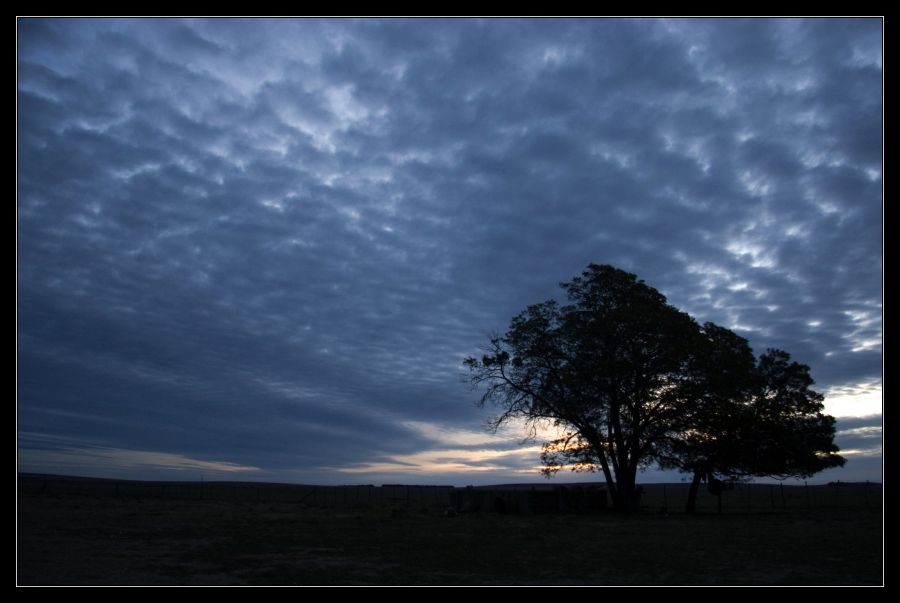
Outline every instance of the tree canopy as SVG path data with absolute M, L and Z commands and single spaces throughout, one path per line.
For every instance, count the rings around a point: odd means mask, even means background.
M 495 429 L 513 420 L 524 420 L 535 436 L 540 426 L 556 426 L 561 437 L 544 444 L 542 458 L 547 475 L 563 467 L 602 472 L 617 510 L 637 509 L 636 480 L 638 469 L 656 464 L 706 476 L 769 475 L 782 476 L 815 471 L 838 462 L 833 443 L 833 419 L 822 415 L 821 396 L 811 391 L 808 367 L 791 363 L 783 352 L 769 351 L 756 364 L 746 340 L 710 322 L 700 327 L 692 317 L 670 305 L 662 294 L 632 274 L 607 265 L 591 264 L 581 275 L 561 284 L 569 303 L 562 305 L 553 300 L 529 306 L 512 320 L 506 334 L 491 337 L 485 355 L 465 359 L 473 385 L 485 388 L 479 404 L 493 403 L 501 410 L 491 423 Z
M 689 512 L 694 510 L 699 483 L 704 479 L 717 495 L 720 491 L 712 488 L 721 478 L 734 479 L 753 477 L 807 477 L 827 468 L 841 466 L 845 463 L 833 442 L 835 420 L 823 412 L 822 396 L 809 388 L 813 383 L 808 366 L 791 361 L 788 352 L 770 349 L 756 360 L 746 340 L 719 326 L 707 322 L 701 329 L 703 339 L 694 360 L 693 404 L 685 416 L 682 428 L 657 449 L 657 463 L 664 468 L 674 468 L 693 474 L 687 506 Z

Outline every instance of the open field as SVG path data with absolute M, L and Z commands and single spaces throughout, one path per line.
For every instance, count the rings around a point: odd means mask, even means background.
M 471 513 L 448 518 L 442 514 L 383 509 L 321 509 L 295 503 L 224 500 L 184 500 L 78 495 L 20 494 L 18 502 L 18 550 L 17 583 L 24 585 L 55 584 L 535 584 L 802 584 L 883 584 L 882 517 L 879 510 L 837 508 L 796 511 L 684 515 L 648 513 L 630 518 L 612 513 L 534 514 Z

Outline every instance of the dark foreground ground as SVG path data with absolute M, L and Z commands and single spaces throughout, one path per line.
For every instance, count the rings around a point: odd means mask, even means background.
M 880 511 L 827 509 L 799 512 L 620 516 L 610 513 L 586 515 L 444 515 L 366 510 L 322 510 L 293 504 L 227 501 L 190 501 L 74 496 L 20 495 L 18 500 L 17 583 L 21 585 L 81 584 L 216 585 L 520 584 L 625 585 L 629 584 L 744 585 L 756 584 L 843 585 L 883 584 L 882 523 Z

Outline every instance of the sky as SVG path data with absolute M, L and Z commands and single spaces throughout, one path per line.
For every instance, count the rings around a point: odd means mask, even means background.
M 746 337 L 757 354 L 776 346 L 807 366 L 837 423 L 836 441 L 848 463 L 811 481 L 882 480 L 883 175 L 883 25 L 880 19 L 748 20 L 203 20 L 19 19 L 17 23 L 17 469 L 24 471 L 141 479 L 229 479 L 334 484 L 474 484 L 540 481 L 539 442 L 526 442 L 521 428 L 492 434 L 462 365 L 529 304 L 563 296 L 559 286 L 593 262 L 631 271 L 700 322 L 713 321 Z M 683 475 L 648 471 L 642 481 L 678 481 Z M 599 476 L 560 473 L 555 481 L 590 481 Z

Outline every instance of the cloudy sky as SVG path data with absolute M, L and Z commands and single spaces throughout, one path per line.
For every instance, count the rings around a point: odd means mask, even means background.
M 838 442 L 849 463 L 819 480 L 881 479 L 883 145 L 882 30 L 881 20 L 450 20 L 22 20 L 18 21 L 17 237 L 18 463 L 19 470 L 134 478 L 267 480 L 327 483 L 477 483 L 538 480 L 538 443 L 523 443 L 519 430 L 491 436 L 484 427 L 491 410 L 477 408 L 460 363 L 528 304 L 560 296 L 559 282 L 577 275 L 592 261 L 631 270 L 700 321 L 715 321 L 747 337 L 757 353 L 779 346 L 810 367 L 830 413 L 838 417 Z

